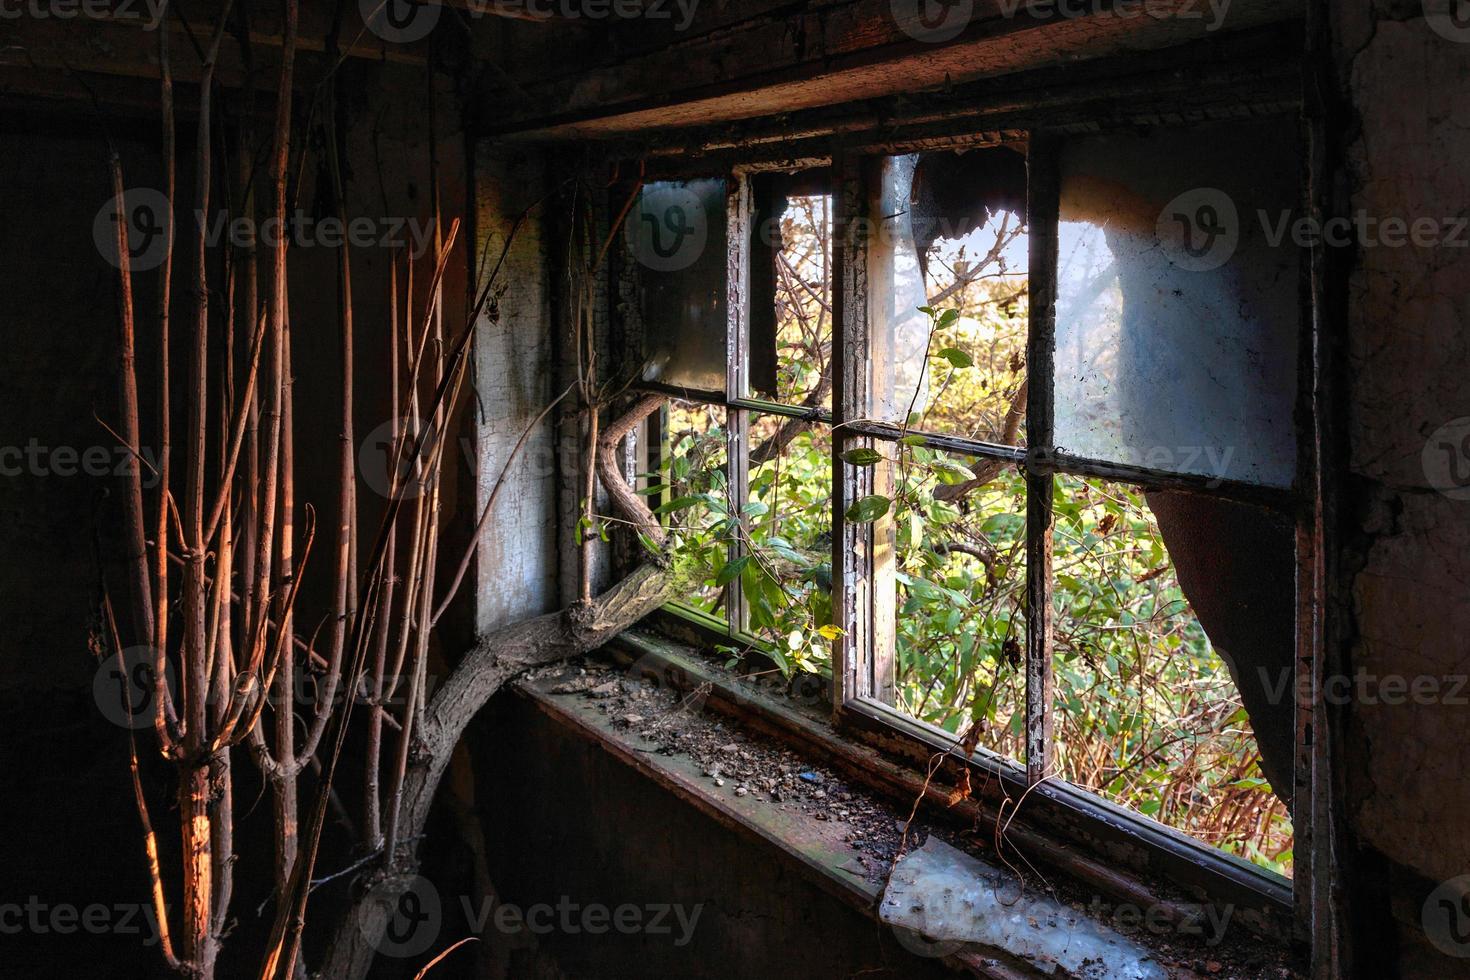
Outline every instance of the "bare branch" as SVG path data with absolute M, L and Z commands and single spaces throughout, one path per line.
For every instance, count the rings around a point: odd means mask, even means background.
M 110 156 L 110 167 L 115 198 L 115 241 L 118 263 L 117 296 L 121 334 L 118 375 L 122 420 L 123 439 L 133 457 L 125 473 L 125 522 L 134 630 L 139 642 L 151 643 L 153 638 L 152 590 L 149 575 L 142 490 L 142 472 L 138 461 L 140 444 L 138 398 L 135 364 L 135 327 L 132 283 L 123 177 L 119 155 L 113 150 Z
M 934 489 L 933 498 L 940 501 L 952 502 L 991 482 L 1004 470 L 1006 463 L 1000 460 L 988 460 L 971 468 L 976 477 L 957 484 L 941 484 Z M 1025 416 L 1028 385 L 1024 374 L 1020 379 L 1006 416 L 1000 440 L 1005 445 L 1015 445 L 1019 435 L 1019 427 Z
M 171 969 L 178 971 L 181 965 L 174 951 L 167 913 L 167 903 L 161 873 L 157 841 L 140 778 L 136 738 L 134 734 L 131 698 L 124 695 L 122 699 L 127 718 L 130 747 L 130 774 L 143 834 L 152 897 L 160 947 L 166 963 Z M 124 648 L 119 635 L 110 598 L 104 593 L 103 601 L 105 615 L 118 662 L 119 670 L 126 671 L 127 667 L 123 657 Z
M 603 431 L 597 443 L 596 464 L 597 475 L 615 510 L 651 541 L 662 548 L 667 534 L 643 499 L 629 487 L 618 465 L 616 449 L 631 430 L 667 402 L 668 396 L 660 394 L 650 394 L 641 398 L 620 418 Z

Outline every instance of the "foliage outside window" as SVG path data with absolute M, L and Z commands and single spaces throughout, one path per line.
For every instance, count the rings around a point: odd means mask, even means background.
M 866 422 L 888 423 L 834 464 L 831 426 L 816 411 L 831 407 L 834 372 L 830 196 L 791 196 L 781 209 L 772 270 L 751 269 L 774 279 L 777 402 L 815 410 L 802 417 L 730 405 L 731 429 L 709 429 L 703 438 L 739 447 L 734 460 L 681 435 L 702 408 L 682 403 L 670 409 L 664 466 L 674 489 L 662 512 L 684 528 L 681 547 L 703 564 L 704 585 L 690 603 L 726 618 L 733 636 L 754 636 L 781 671 L 830 671 L 834 639 L 831 488 L 845 468 L 871 470 L 873 492 L 849 503 L 846 520 L 873 528 L 877 617 L 892 620 L 876 631 L 872 655 L 891 664 L 891 686 L 881 694 L 903 713 L 1011 759 L 1026 760 L 1027 474 L 1015 454 L 960 451 L 941 436 L 1019 450 L 1027 440 L 1029 302 L 1025 213 L 994 207 L 977 209 L 918 241 L 907 228 L 888 241 L 890 268 L 871 271 L 882 287 L 869 304 L 872 401 Z M 1228 671 L 1188 602 L 1142 487 L 1078 474 L 1056 479 L 1050 586 L 1053 607 L 1054 755 L 1049 776 L 1064 779 L 1274 871 L 1291 874 L 1291 817 L 1263 778 L 1255 736 Z M 733 658 L 752 646 L 734 639 L 720 648 Z M 886 217 L 920 198 L 914 189 Z

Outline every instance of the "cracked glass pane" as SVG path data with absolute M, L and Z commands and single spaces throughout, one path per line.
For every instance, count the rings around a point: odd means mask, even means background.
M 726 183 L 722 178 L 681 181 L 647 182 L 625 221 L 625 236 L 641 292 L 642 379 L 683 388 L 723 392 L 726 383 L 727 337 L 727 248 Z
M 1107 135 L 1071 141 L 1062 150 L 1055 359 L 1055 444 L 1075 456 L 1162 471 L 1284 487 L 1294 478 L 1296 437 L 1293 425 L 1300 318 L 1297 247 L 1280 230 L 1297 205 L 1298 168 L 1293 122 L 1282 120 L 1233 123 L 1143 135 Z
M 1026 175 L 1024 154 L 1004 146 L 961 153 L 939 152 L 887 157 L 880 162 L 874 233 L 869 244 L 868 276 L 872 371 L 869 410 L 873 419 L 919 430 L 1017 446 L 1025 443 L 1025 363 L 1028 321 Z

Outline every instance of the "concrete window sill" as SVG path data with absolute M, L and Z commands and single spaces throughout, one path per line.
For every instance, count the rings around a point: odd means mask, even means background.
M 638 669 L 637 645 L 622 647 L 629 670 L 597 663 L 549 668 L 523 680 L 516 688 L 537 710 L 758 848 L 760 861 L 778 860 L 826 893 L 878 923 L 878 907 L 896 852 L 916 850 L 931 833 L 972 853 L 983 853 L 983 843 L 958 821 L 909 816 L 917 809 L 900 784 L 892 794 L 875 793 L 870 783 L 887 781 L 892 766 L 872 751 L 865 778 L 854 770 L 852 754 L 871 751 L 849 746 L 843 758 L 791 744 L 756 714 L 731 718 L 703 693 L 653 684 L 647 671 Z M 1053 887 L 1064 917 L 1085 916 L 1101 935 L 1146 947 L 1168 977 L 1291 977 L 1285 957 L 1239 929 L 1199 938 L 1141 905 L 1120 904 L 1085 884 L 1065 883 L 1027 871 L 1025 883 L 1004 869 L 1016 894 L 1037 894 L 1042 880 Z M 1065 975 L 1033 941 L 1046 931 L 1032 922 L 1032 944 L 1016 944 L 1023 956 L 990 946 L 936 943 L 908 930 L 892 929 L 901 946 L 918 957 L 941 958 L 947 965 L 975 976 L 993 978 Z M 1061 925 L 1054 932 L 1056 942 L 1065 947 L 1071 931 Z M 1028 860 L 1010 848 L 1011 859 L 1024 865 Z M 983 858 L 996 869 L 994 851 Z M 1110 976 L 1108 972 L 1081 973 L 1085 976 Z

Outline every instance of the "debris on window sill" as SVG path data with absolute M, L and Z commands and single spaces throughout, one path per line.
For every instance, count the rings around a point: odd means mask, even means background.
M 707 686 L 684 692 L 591 657 L 531 672 L 517 688 L 547 714 L 581 730 L 584 735 L 721 823 L 776 849 L 809 873 L 824 880 L 829 892 L 889 925 L 901 946 L 922 957 L 941 957 L 974 975 L 1009 980 L 1027 976 L 1188 980 L 1292 980 L 1300 976 L 1287 965 L 1287 955 L 1241 929 L 1202 916 L 1198 929 L 1151 926 L 1147 910 L 1116 904 L 1068 881 L 1002 868 L 987 834 L 923 812 L 909 825 L 911 805 L 876 794 L 845 773 L 757 727 L 705 709 L 710 695 Z M 962 874 L 973 884 L 977 873 L 987 893 L 975 906 L 1002 917 L 976 925 L 977 932 L 953 931 L 949 922 L 931 920 L 928 881 L 935 873 Z

